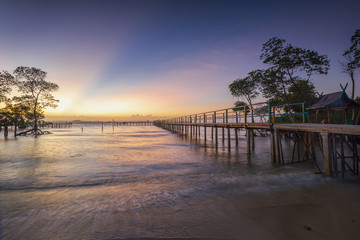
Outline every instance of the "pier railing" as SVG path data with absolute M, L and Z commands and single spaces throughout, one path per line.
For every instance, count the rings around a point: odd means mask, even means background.
M 245 105 L 229 108 L 222 109 L 200 113 L 192 114 L 184 116 L 163 120 L 160 122 L 171 123 L 187 123 L 196 124 L 219 123 L 227 123 L 260 124 L 268 124 L 269 128 L 273 123 L 278 122 L 299 122 L 299 118 L 295 118 L 294 116 L 301 116 L 300 122 L 306 122 L 306 116 L 308 113 L 305 106 L 305 102 L 273 106 L 269 100 L 268 102 L 263 102 L 257 103 L 250 105 Z M 294 109 L 301 109 L 301 111 L 299 112 L 294 111 Z

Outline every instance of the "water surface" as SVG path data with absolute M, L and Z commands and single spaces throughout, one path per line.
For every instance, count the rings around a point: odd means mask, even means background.
M 313 164 L 277 166 L 272 165 L 270 159 L 269 138 L 256 137 L 256 150 L 250 157 L 246 152 L 245 137 L 241 136 L 239 148 L 233 145 L 230 149 L 220 141 L 217 149 L 211 139 L 207 142 L 191 140 L 154 126 L 106 126 L 102 129 L 101 125 L 76 125 L 67 129 L 50 129 L 52 134 L 37 137 L 19 137 L 0 140 L 0 238 L 7 239 L 93 239 L 132 238 L 226 238 L 237 237 L 236 223 L 240 221 L 250 221 L 231 213 L 231 209 L 236 209 L 235 203 L 229 199 L 245 199 L 249 196 L 290 190 L 328 182 L 327 178 L 313 174 L 315 170 Z

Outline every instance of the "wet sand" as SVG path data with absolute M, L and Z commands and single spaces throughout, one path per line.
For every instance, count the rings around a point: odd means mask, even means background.
M 267 194 L 253 193 L 234 197 L 234 193 L 230 191 L 220 196 L 210 198 L 206 197 L 178 205 L 173 208 L 158 210 L 148 210 L 142 213 L 142 218 L 137 220 L 135 215 L 133 220 L 139 224 L 146 222 L 150 223 L 147 233 L 143 229 L 138 232 L 141 236 L 130 238 L 117 237 L 113 239 L 285 239 L 352 239 L 356 240 L 360 238 L 360 181 L 342 182 L 338 180 L 321 185 Z
M 33 190 L 18 191 L 1 194 L 3 203 L 7 202 L 6 207 L 14 216 L 5 217 L 2 221 L 3 239 L 278 239 L 331 239 L 360 239 L 360 180 L 344 181 L 318 176 L 320 180 L 324 178 L 323 182 L 300 186 L 295 183 L 293 189 L 288 187 L 277 190 L 244 192 L 243 187 L 236 183 L 217 186 L 215 190 L 195 197 L 193 194 L 183 197 L 177 201 L 167 203 L 167 198 L 154 204 L 140 204 L 142 198 L 148 195 L 139 195 L 139 199 L 134 199 L 136 192 L 128 197 L 129 201 L 124 202 L 122 209 L 118 209 L 119 203 L 116 199 L 122 198 L 121 193 L 126 186 L 119 186 L 79 188 L 68 189 L 68 200 L 53 198 L 58 190 L 43 190 L 32 199 Z M 46 199 L 46 205 L 40 204 L 42 198 Z M 31 210 L 22 210 L 29 205 Z M 159 197 L 163 195 L 159 189 Z

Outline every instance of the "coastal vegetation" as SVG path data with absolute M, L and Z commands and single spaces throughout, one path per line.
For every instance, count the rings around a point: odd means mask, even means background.
M 254 101 L 260 94 L 267 100 L 272 102 L 272 105 L 288 105 L 291 103 L 296 103 L 305 102 L 307 106 L 312 104 L 322 95 L 317 92 L 312 78 L 315 74 L 324 75 L 328 73 L 330 66 L 330 62 L 327 55 L 321 55 L 315 51 L 294 46 L 282 38 L 273 37 L 263 44 L 261 52 L 260 58 L 268 68 L 255 70 L 250 72 L 243 78 L 238 78 L 229 85 L 229 90 L 234 97 L 244 99 L 252 110 Z M 342 65 L 345 73 L 347 73 L 352 83 L 351 99 L 355 101 L 355 76 L 360 67 L 360 29 L 357 29 L 351 39 L 351 45 L 349 49 L 345 51 L 343 55 L 346 60 Z M 300 105 L 284 108 L 285 112 L 296 111 L 300 111 Z M 353 111 L 350 119 L 355 120 L 355 111 Z M 292 121 L 296 121 L 294 117 L 290 115 Z M 234 106 L 240 106 L 236 102 Z
M 17 128 L 24 129 L 30 127 L 30 129 L 14 135 L 25 135 L 30 134 L 36 136 L 44 133 L 40 130 L 39 125 L 40 121 L 45 118 L 44 109 L 48 107 L 56 108 L 58 100 L 51 94 L 59 88 L 57 84 L 45 80 L 47 75 L 47 73 L 38 68 L 21 66 L 14 70 L 13 75 L 6 71 L 0 72 L 0 102 L 3 106 L 0 110 L 0 118 L 1 126 L 4 126 L 4 135 L 7 136 L 7 128 L 11 125 L 15 126 L 15 131 Z M 15 87 L 16 92 L 14 95 L 13 91 Z

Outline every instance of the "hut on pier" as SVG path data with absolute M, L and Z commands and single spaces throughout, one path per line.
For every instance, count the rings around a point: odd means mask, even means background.
M 345 121 L 347 121 L 347 112 L 349 109 L 353 109 L 360 108 L 360 104 L 349 98 L 345 91 L 347 86 L 347 83 L 345 87 L 343 87 L 340 85 L 342 89 L 342 91 L 327 94 L 323 95 L 320 96 L 317 102 L 307 108 L 309 110 L 315 110 L 316 116 L 316 123 L 318 119 L 319 110 L 326 110 L 327 114 L 327 118 L 323 123 L 325 122 L 330 123 L 331 121 L 331 113 L 332 113 L 336 110 L 340 110 L 344 111 Z

